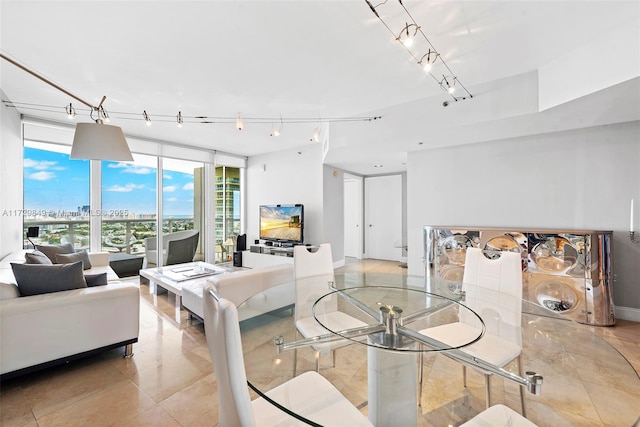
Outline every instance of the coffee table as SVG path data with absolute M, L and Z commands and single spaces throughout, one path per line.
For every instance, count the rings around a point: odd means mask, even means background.
M 175 295 L 175 317 L 176 321 L 180 322 L 180 314 L 182 293 L 182 289 L 184 285 L 193 283 L 197 281 L 203 280 L 214 275 L 224 273 L 228 271 L 226 268 L 203 262 L 198 261 L 189 263 L 179 264 L 140 270 L 140 276 L 149 280 L 149 289 L 150 293 L 157 297 L 159 287 Z

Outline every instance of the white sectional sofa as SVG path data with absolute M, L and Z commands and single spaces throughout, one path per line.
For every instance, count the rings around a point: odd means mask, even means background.
M 219 296 L 229 300 L 236 305 L 239 305 L 251 297 L 265 290 L 271 289 L 271 291 L 264 294 L 261 299 L 245 304 L 239 312 L 239 321 L 244 320 L 279 309 L 294 305 L 295 299 L 295 291 L 292 264 L 281 264 L 257 268 L 220 274 L 201 281 L 182 286 L 182 303 L 184 308 L 201 320 L 204 318 L 203 299 L 203 290 L 209 283 L 214 286 Z
M 132 344 L 138 341 L 139 325 L 140 293 L 137 285 L 117 282 L 118 277 L 109 266 L 109 253 L 89 253 L 92 269 L 84 270 L 85 274 L 106 273 L 108 283 L 104 285 L 21 297 L 10 264 L 25 262 L 25 251 L 17 251 L 0 260 L 0 379 L 5 379 L 85 356 L 100 351 L 125 346 L 125 355 L 131 355 Z

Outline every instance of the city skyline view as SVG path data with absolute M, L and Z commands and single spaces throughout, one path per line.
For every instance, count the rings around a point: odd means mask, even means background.
M 89 173 L 90 161 L 70 159 L 69 154 L 24 146 L 24 210 L 36 212 L 78 212 L 79 208 L 90 204 L 90 192 Z M 156 214 L 156 168 L 132 163 L 104 161 L 102 165 L 102 213 L 127 211 L 131 214 Z M 193 174 L 177 171 L 167 170 L 165 165 L 163 180 L 163 212 L 165 217 L 174 216 L 193 216 Z

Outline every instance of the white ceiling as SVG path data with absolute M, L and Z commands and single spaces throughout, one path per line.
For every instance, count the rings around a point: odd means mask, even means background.
M 607 123 L 639 118 L 635 109 L 640 99 L 637 80 L 542 113 L 526 108 L 507 117 L 495 115 L 489 101 L 505 81 L 517 86 L 516 78 L 535 79 L 535 71 L 573 50 L 597 41 L 602 35 L 640 19 L 639 1 L 425 1 L 404 3 L 458 79 L 475 97 L 443 108 L 442 103 L 452 99 L 421 69 L 374 15 L 364 0 L 352 1 L 8 1 L 0 1 L 0 50 L 95 106 L 104 95 L 114 125 L 122 126 L 126 134 L 214 149 L 248 156 L 307 145 L 317 123 L 283 124 L 280 137 L 269 137 L 271 123 L 249 123 L 248 118 L 321 119 L 383 115 L 378 121 L 322 124 L 322 133 L 329 136 L 328 163 L 363 175 L 404 170 L 407 151 L 557 130 L 559 116 L 570 126 L 576 111 L 593 111 L 593 105 L 613 99 L 621 101 L 607 107 Z M 26 115 L 67 122 L 63 108 L 71 101 L 78 111 L 77 121 L 90 121 L 83 105 L 3 60 L 0 69 L 0 88 L 12 102 L 52 106 L 58 110 L 54 113 L 32 108 L 18 108 Z M 245 129 L 239 133 L 231 123 L 202 124 L 186 118 L 183 128 L 176 128 L 175 116 L 179 110 L 184 116 L 233 117 L 240 113 L 245 119 Z M 397 0 L 389 0 L 375 8 L 390 26 L 398 33 L 407 19 Z M 141 119 L 145 109 L 154 123 L 148 128 Z M 455 95 L 465 95 L 460 87 Z

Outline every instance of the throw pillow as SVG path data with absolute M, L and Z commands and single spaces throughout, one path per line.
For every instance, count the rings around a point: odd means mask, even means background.
M 75 251 L 71 243 L 65 243 L 60 245 L 35 245 L 35 249 L 40 252 L 44 253 L 52 262 L 52 263 L 56 263 L 55 254 L 65 254 L 74 253 Z
M 101 286 L 106 285 L 108 284 L 107 277 L 107 273 L 101 273 L 97 274 L 89 274 L 84 276 L 86 281 L 87 287 Z
M 44 264 L 49 265 L 53 264 L 49 258 L 43 253 L 39 251 L 35 250 L 33 252 L 29 252 L 25 253 L 25 259 L 27 264 Z
M 65 254 L 55 253 L 55 264 L 65 264 L 80 261 L 83 263 L 83 269 L 86 270 L 92 268 L 92 266 L 87 252 L 83 250 L 83 251 L 76 252 L 69 254 Z
M 21 296 L 27 296 L 62 291 L 87 287 L 83 274 L 82 265 L 81 261 L 70 264 L 56 264 L 52 265 L 11 263 L 12 268 Z

